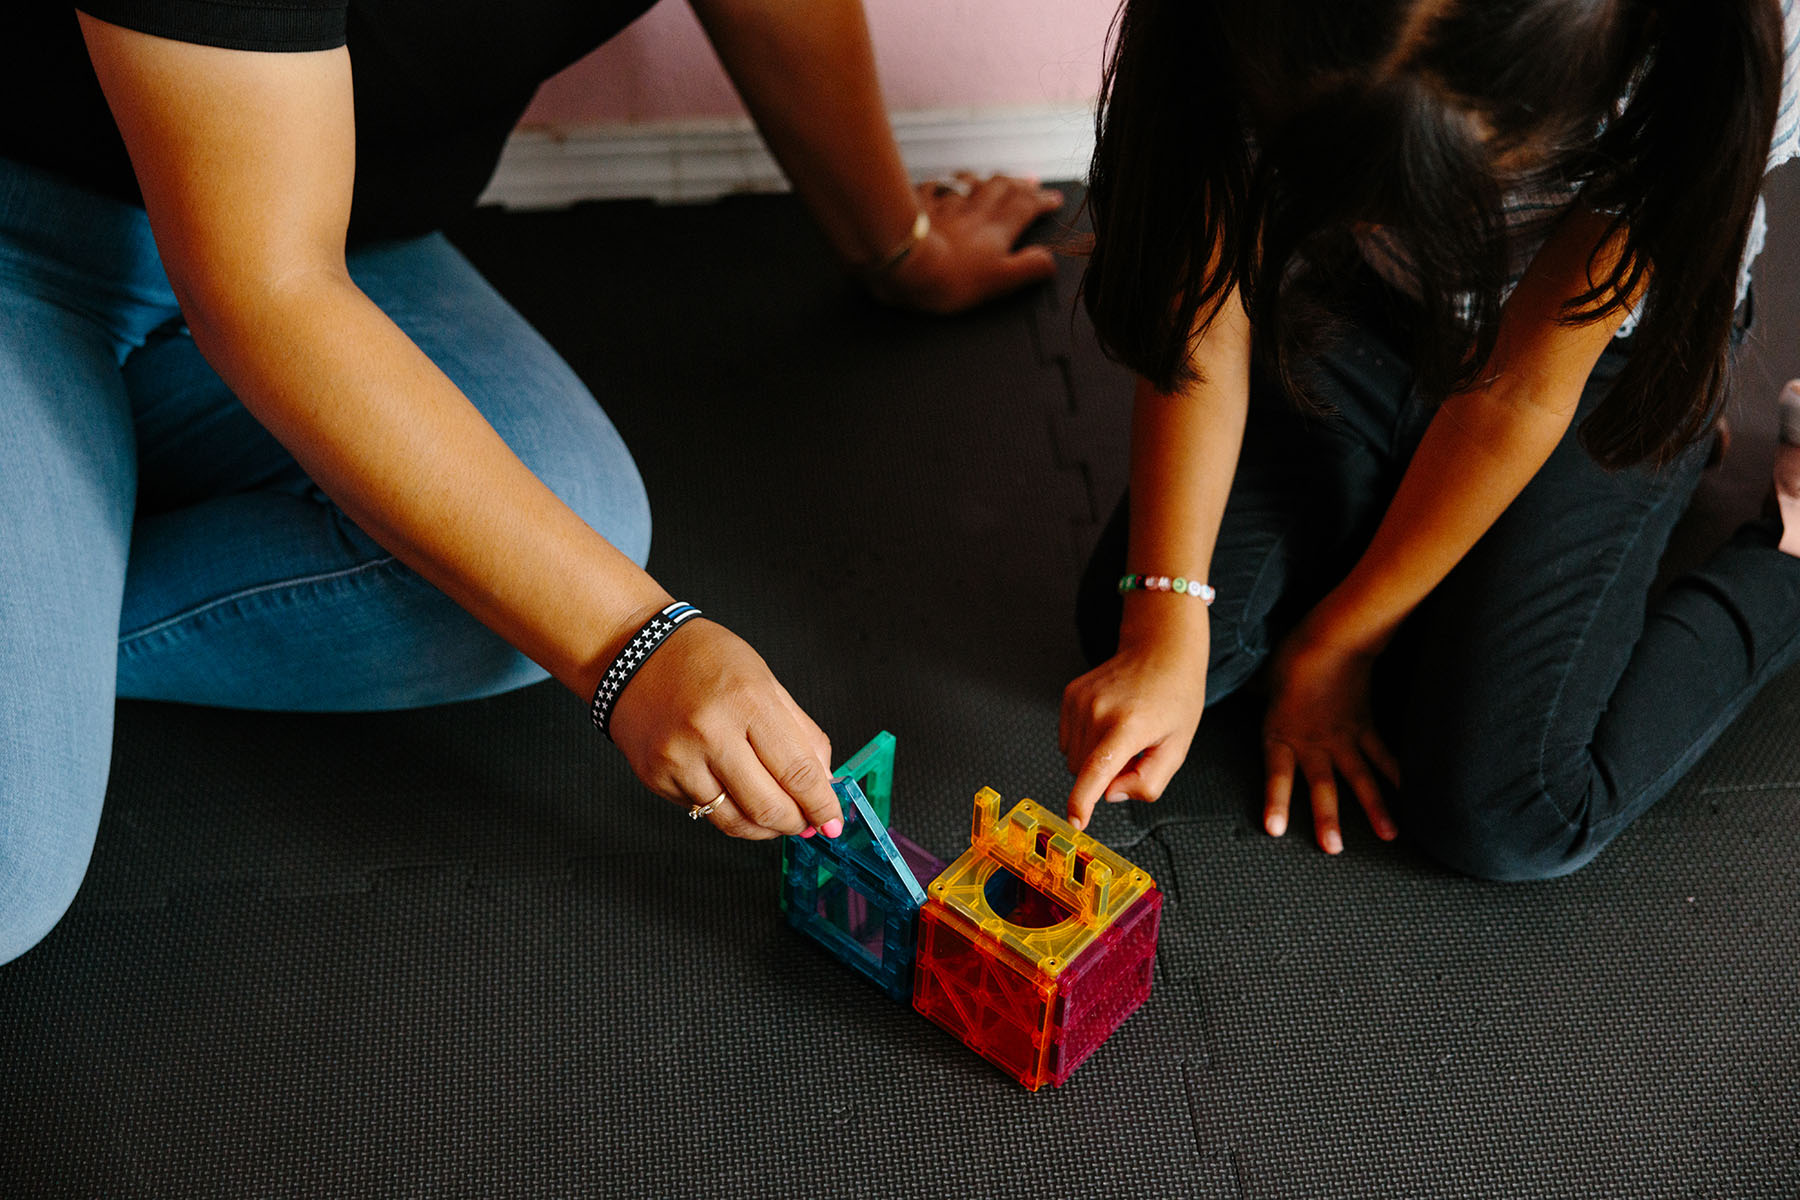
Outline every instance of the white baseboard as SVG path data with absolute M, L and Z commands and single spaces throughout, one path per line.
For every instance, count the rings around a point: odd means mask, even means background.
M 727 119 L 575 128 L 521 128 L 512 135 L 482 201 L 516 209 L 556 208 L 587 200 L 645 198 L 669 203 L 708 201 L 730 193 L 786 191 L 787 183 L 748 119 Z M 1061 180 L 1084 178 L 1093 144 L 1093 115 L 1088 106 L 1064 105 L 1015 110 L 936 111 L 892 114 L 892 124 L 908 170 L 919 181 L 958 170 L 997 171 Z

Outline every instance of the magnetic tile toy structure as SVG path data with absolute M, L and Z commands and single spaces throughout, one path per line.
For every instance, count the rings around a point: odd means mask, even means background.
M 844 815 L 844 829 L 837 838 L 792 839 L 785 868 L 784 899 L 789 923 L 818 940 L 832 954 L 876 983 L 893 998 L 904 1002 L 910 992 L 917 917 L 924 893 L 857 784 L 851 780 L 833 780 Z
M 851 780 L 860 788 L 874 814 L 884 826 L 889 819 L 896 739 L 884 729 L 834 771 L 834 780 Z M 780 899 L 782 911 L 788 911 L 788 889 L 785 883 L 791 858 L 791 845 L 804 839 L 787 838 L 782 843 L 782 874 L 784 882 Z M 845 817 L 848 821 L 851 815 L 846 805 Z M 925 854 L 908 841 L 906 845 Z M 932 858 L 939 870 L 942 862 Z
M 1027 799 L 1001 818 L 999 795 L 986 787 L 975 796 L 971 847 L 931 884 L 921 913 L 913 1006 L 1034 1091 L 1047 1082 L 1058 1086 L 1149 996 L 1162 899 L 1149 874 Z
M 894 999 L 905 1004 L 911 993 L 918 910 L 926 898 L 918 879 L 932 880 L 944 864 L 904 837 L 887 831 L 884 819 L 889 811 L 895 740 L 885 730 L 837 770 L 833 783 L 845 818 L 839 837 L 784 838 L 782 905 L 790 925 L 810 935 L 836 957 L 875 982 Z
M 894 739 L 884 731 L 840 769 L 834 782 L 846 819 L 839 838 L 787 838 L 783 862 L 783 904 L 788 921 L 898 1000 L 906 1001 L 1030 1089 L 1061 1084 L 1148 997 L 1163 897 L 1147 873 L 1028 799 L 1001 817 L 999 794 L 985 787 L 975 797 L 971 847 L 949 867 L 885 826 L 891 792 Z
M 890 732 L 883 730 L 836 769 L 833 776 L 855 782 L 869 802 L 875 814 L 885 826 L 891 819 L 891 794 L 897 741 Z

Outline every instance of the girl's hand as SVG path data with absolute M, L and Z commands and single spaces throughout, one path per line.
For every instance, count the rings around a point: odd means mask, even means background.
M 1054 256 L 1045 246 L 1014 247 L 1028 226 L 1062 206 L 1062 193 L 1040 187 L 1036 181 L 997 175 L 984 180 L 961 172 L 955 184 L 927 183 L 918 187 L 918 203 L 930 218 L 931 231 L 894 270 L 870 282 L 875 297 L 893 305 L 943 314 L 958 312 L 1055 274 Z
M 723 792 L 727 798 L 706 819 L 731 836 L 760 840 L 819 828 L 836 837 L 842 814 L 830 781 L 830 744 L 821 729 L 804 713 L 749 645 L 714 622 L 693 619 L 678 630 L 645 662 L 616 701 L 609 730 L 635 773 L 651 790 L 684 807 L 707 804 Z
M 1156 801 L 1186 757 L 1203 711 L 1209 644 L 1203 619 L 1188 629 L 1186 645 L 1125 646 L 1112 658 L 1069 684 L 1064 693 L 1059 726 L 1059 746 L 1076 778 L 1067 803 L 1068 821 L 1078 829 L 1085 828 L 1101 795 L 1114 803 L 1129 799 Z
M 1309 787 L 1317 842 L 1328 855 L 1342 851 L 1337 776 L 1348 782 L 1380 839 L 1393 840 L 1398 830 L 1386 809 L 1370 765 L 1397 786 L 1398 764 L 1374 729 L 1369 702 L 1369 679 L 1375 655 L 1347 650 L 1319 639 L 1304 622 L 1281 646 L 1270 665 L 1271 695 L 1264 726 L 1266 775 L 1265 828 L 1271 836 L 1281 836 L 1286 830 L 1297 764 Z

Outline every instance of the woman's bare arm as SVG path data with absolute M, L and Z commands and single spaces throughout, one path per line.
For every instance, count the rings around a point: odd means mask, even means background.
M 524 466 L 459 390 L 350 280 L 344 255 L 355 158 L 351 65 L 347 50 L 270 54 L 198 46 L 135 32 L 81 16 L 90 55 L 132 158 L 163 261 L 198 346 L 235 393 L 335 501 L 370 535 L 585 699 L 631 633 L 670 599 L 659 585 L 567 508 Z M 649 662 L 618 705 L 613 732 L 642 778 L 666 797 L 689 798 L 689 787 L 734 786 L 771 828 L 792 832 L 838 813 L 826 776 L 823 738 L 744 646 L 716 627 L 692 622 Z M 748 690 L 729 719 L 707 718 L 698 734 L 671 735 L 646 698 L 682 704 L 661 685 L 680 673 L 684 655 L 703 649 L 737 660 Z M 745 763 L 744 739 L 757 746 L 767 774 Z M 689 696 L 689 710 L 717 702 Z
M 1030 182 L 999 177 L 984 181 L 968 179 L 969 196 L 913 189 L 895 143 L 878 84 L 875 59 L 861 0 L 817 0 L 803 5 L 786 0 L 691 0 L 692 6 L 770 148 L 844 262 L 854 265 L 877 263 L 906 240 L 921 205 L 930 212 L 932 231 L 893 271 L 871 282 L 883 299 L 935 311 L 957 311 L 1054 273 L 1053 258 L 1043 246 L 1014 246 L 1028 224 L 1059 206 L 1061 197 Z

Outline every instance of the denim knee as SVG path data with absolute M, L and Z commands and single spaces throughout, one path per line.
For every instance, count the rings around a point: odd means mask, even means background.
M 651 536 L 651 517 L 647 493 L 635 464 L 607 423 L 607 437 L 518 449 L 521 459 L 546 486 L 587 524 L 641 568 L 648 560 Z M 472 617 L 459 613 L 435 623 L 444 642 L 436 654 L 440 667 L 441 694 L 415 701 L 421 704 L 454 701 L 496 695 L 543 681 L 548 673 L 524 654 L 493 644 L 499 639 Z
M 635 463 L 611 424 L 584 388 L 577 397 L 562 400 L 561 419 L 549 419 L 542 430 L 513 438 L 513 450 L 540 481 L 591 528 L 642 568 L 648 560 L 652 524 L 648 496 Z M 448 638 L 468 643 L 464 646 L 445 646 L 440 662 L 462 665 L 446 672 L 444 702 L 499 694 L 545 680 L 547 672 L 526 656 L 510 649 L 495 654 L 494 636 L 471 617 L 443 622 L 439 631 Z
M 535 475 L 573 511 L 616 548 L 641 567 L 648 562 L 652 523 L 648 496 L 636 465 L 608 424 L 606 432 L 611 435 L 522 456 Z
M 633 458 L 593 398 L 583 388 L 578 397 L 562 400 L 560 419 L 550 418 L 542 429 L 512 438 L 513 449 L 533 474 L 588 525 L 641 567 L 648 561 L 652 525 L 648 496 Z M 528 657 L 507 646 L 472 617 L 460 612 L 432 621 L 441 640 L 433 652 L 439 666 L 437 695 L 417 697 L 415 703 L 438 703 L 496 695 L 543 681 L 548 673 Z M 420 585 L 441 596 L 421 580 Z
M 1587 863 L 1593 855 L 1573 853 L 1568 847 L 1501 829 L 1447 836 L 1439 831 L 1415 838 L 1430 855 L 1444 866 L 1471 877 L 1496 882 L 1528 882 L 1548 880 L 1572 873 Z
M 23 955 L 43 939 L 65 914 L 80 887 L 86 871 L 91 844 L 85 841 L 78 849 L 66 847 L 32 847 L 30 838 L 10 838 L 0 841 L 0 965 Z
M 345 695 L 324 697 L 316 702 L 297 696 L 291 707 L 319 711 L 403 709 L 458 702 L 500 695 L 546 680 L 549 672 L 480 622 L 438 588 L 396 560 L 386 558 L 382 573 L 388 576 L 386 607 L 391 607 L 386 633 L 358 651 L 353 649 L 338 662 L 338 676 L 358 680 Z
M 1587 806 L 1573 805 L 1575 816 L 1571 817 L 1565 800 L 1540 784 L 1497 785 L 1463 772 L 1460 778 L 1444 778 L 1414 764 L 1402 762 L 1401 823 L 1409 839 L 1446 867 L 1476 878 L 1499 882 L 1539 881 L 1570 874 L 1590 861 L 1610 839 L 1597 834 L 1581 816 Z
M 523 462 L 593 528 L 641 566 L 647 560 L 650 530 L 648 505 L 640 475 L 619 434 L 586 384 L 557 352 L 440 233 L 428 237 L 361 248 L 351 253 L 349 263 L 354 280 L 463 392 Z

